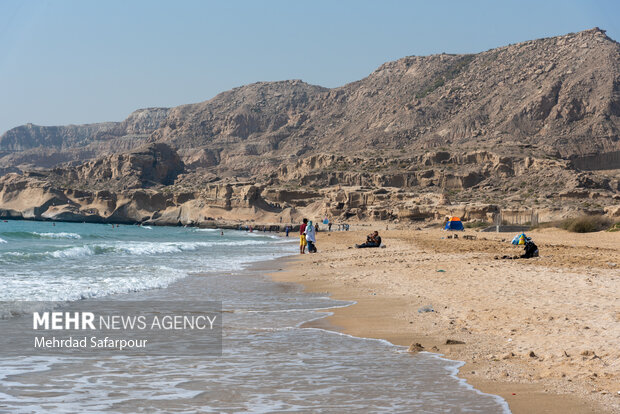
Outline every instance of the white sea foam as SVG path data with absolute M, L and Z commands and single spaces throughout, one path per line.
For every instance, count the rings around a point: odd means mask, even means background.
M 46 239 L 79 239 L 83 238 L 78 234 L 74 233 L 61 232 L 57 233 L 46 233 L 32 232 L 32 234 L 41 238 Z
M 205 248 L 221 246 L 230 247 L 252 245 L 263 245 L 267 243 L 256 240 L 242 240 L 238 241 L 216 242 L 128 242 L 105 243 L 88 244 L 80 246 L 76 246 L 58 250 L 43 252 L 4 252 L 0 256 L 11 257 L 22 257 L 43 258 L 47 257 L 58 258 L 77 258 L 98 255 L 111 255 L 116 254 L 138 256 L 143 256 L 164 254 L 179 253 L 187 251 L 195 251 L 201 248 Z M 267 261 L 270 257 L 265 258 Z
M 164 288 L 177 280 L 187 276 L 187 272 L 165 266 L 159 266 L 140 269 L 136 269 L 126 275 L 122 274 L 107 275 L 101 274 L 84 275 L 78 278 L 66 275 L 59 284 L 54 276 L 38 272 L 37 276 L 33 278 L 7 281 L 0 295 L 0 300 L 8 301 L 56 301 L 61 302 L 87 299 L 125 293 Z M 19 310 L 19 302 L 15 302 L 16 306 L 11 306 L 11 310 Z
M 126 242 L 128 243 L 108 244 L 98 244 L 72 247 L 67 249 L 48 252 L 48 255 L 55 258 L 73 258 L 91 256 L 101 254 L 112 254 L 147 255 L 173 253 L 177 253 L 188 250 L 195 250 L 200 247 L 200 243 L 168 243 L 134 242 Z
M 91 246 L 81 246 L 77 247 L 72 247 L 68 249 L 63 250 L 59 250 L 51 252 L 48 252 L 49 256 L 56 258 L 70 258 L 90 256 L 96 254 L 95 249 Z
M 424 352 L 422 353 L 429 355 L 430 357 L 445 361 L 451 364 L 445 366 L 445 368 L 449 373 L 451 377 L 458 381 L 459 385 L 480 395 L 489 397 L 496 401 L 496 403 L 501 407 L 503 414 L 511 414 L 511 411 L 507 402 L 504 398 L 498 395 L 491 394 L 483 392 L 475 388 L 470 384 L 469 384 L 465 378 L 458 377 L 459 369 L 466 364 L 462 361 L 456 361 L 444 358 L 439 354 Z
M 0 244 L 5 243 L 7 243 L 7 241 L 1 238 L 0 239 Z
M 184 251 L 196 250 L 203 244 L 199 242 L 194 243 L 190 242 L 178 242 L 180 243 L 162 242 L 158 243 L 154 242 L 134 242 L 132 243 L 124 243 L 114 246 L 113 248 L 115 252 L 123 253 L 133 255 L 151 255 L 155 254 L 178 253 Z

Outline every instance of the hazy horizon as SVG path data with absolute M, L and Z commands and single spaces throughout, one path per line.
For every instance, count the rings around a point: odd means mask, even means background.
M 296 79 L 326 87 L 336 87 L 363 78 L 385 62 L 408 56 L 442 53 L 475 53 L 513 43 L 585 30 L 598 26 L 615 40 L 620 34 L 620 5 L 610 1 L 552 1 L 542 4 L 532 1 L 493 3 L 479 1 L 466 4 L 454 1 L 441 5 L 400 3 L 396 1 L 382 3 L 345 1 L 334 4 L 324 1 L 302 4 L 274 1 L 259 3 L 240 1 L 221 3 L 190 1 L 174 3 L 144 1 L 95 3 L 74 1 L 51 2 L 42 0 L 27 2 L 0 0 L 0 88 L 3 98 L 0 110 L 0 134 L 22 124 L 59 125 L 121 121 L 136 109 L 151 107 L 170 107 L 207 100 L 226 90 L 254 82 Z

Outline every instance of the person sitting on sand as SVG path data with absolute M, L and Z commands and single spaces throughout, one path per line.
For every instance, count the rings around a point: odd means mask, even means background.
M 535 244 L 530 237 L 525 237 L 524 254 L 517 256 L 518 255 L 513 256 L 505 255 L 501 257 L 497 256 L 496 255 L 495 259 L 503 259 L 514 260 L 518 259 L 523 258 L 527 259 L 535 257 L 539 257 L 539 252 L 538 248 Z
M 380 247 L 381 243 L 381 238 L 378 233 L 378 231 L 374 231 L 374 232 L 368 235 L 366 243 L 360 245 L 358 244 L 355 245 L 356 249 L 357 248 Z
M 528 259 L 539 256 L 539 252 L 538 248 L 535 243 L 534 243 L 530 237 L 527 237 L 526 240 L 524 247 L 524 254 L 519 257 L 524 258 Z

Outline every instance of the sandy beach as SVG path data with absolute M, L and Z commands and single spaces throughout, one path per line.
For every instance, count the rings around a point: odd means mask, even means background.
M 513 234 L 499 233 L 459 232 L 459 239 L 448 239 L 449 234 L 440 230 L 385 230 L 385 224 L 356 226 L 351 232 L 319 232 L 317 238 L 318 254 L 300 256 L 289 261 L 284 270 L 273 275 L 274 280 L 301 283 L 310 292 L 328 292 L 334 299 L 353 300 L 358 303 L 348 308 L 333 309 L 333 316 L 318 322 L 321 326 L 361 337 L 382 338 L 399 345 L 421 344 L 418 349 L 443 354 L 448 358 L 466 361 L 459 374 L 482 391 L 500 395 L 507 400 L 513 413 L 620 413 L 620 233 L 577 234 L 555 229 L 543 229 L 528 233 L 540 247 L 541 257 L 528 260 L 502 260 L 495 257 L 519 255 L 523 248 L 509 244 Z M 353 244 L 364 242 L 366 234 L 375 229 L 380 231 L 387 249 L 353 249 Z M 462 235 L 476 235 L 476 240 L 465 240 Z

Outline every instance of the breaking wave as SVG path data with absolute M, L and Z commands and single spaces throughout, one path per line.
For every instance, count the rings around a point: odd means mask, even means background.
M 74 240 L 83 238 L 82 236 L 76 233 L 61 232 L 57 233 L 48 232 L 44 233 L 34 232 L 28 232 L 20 231 L 18 232 L 3 232 L 2 234 L 6 236 L 14 238 L 29 239 L 72 239 Z
M 57 233 L 40 233 L 34 232 L 32 233 L 43 239 L 79 239 L 83 238 L 79 235 L 80 234 L 63 232 Z
M 90 244 L 80 246 L 76 246 L 57 250 L 40 252 L 6 252 L 1 255 L 7 258 L 13 257 L 21 261 L 32 259 L 43 259 L 47 257 L 58 258 L 75 258 L 99 255 L 113 254 L 143 256 L 176 253 L 180 253 L 186 251 L 194 251 L 200 248 L 219 246 L 229 246 L 260 245 L 265 243 L 257 240 L 241 240 L 243 241 L 213 242 L 129 242 Z

